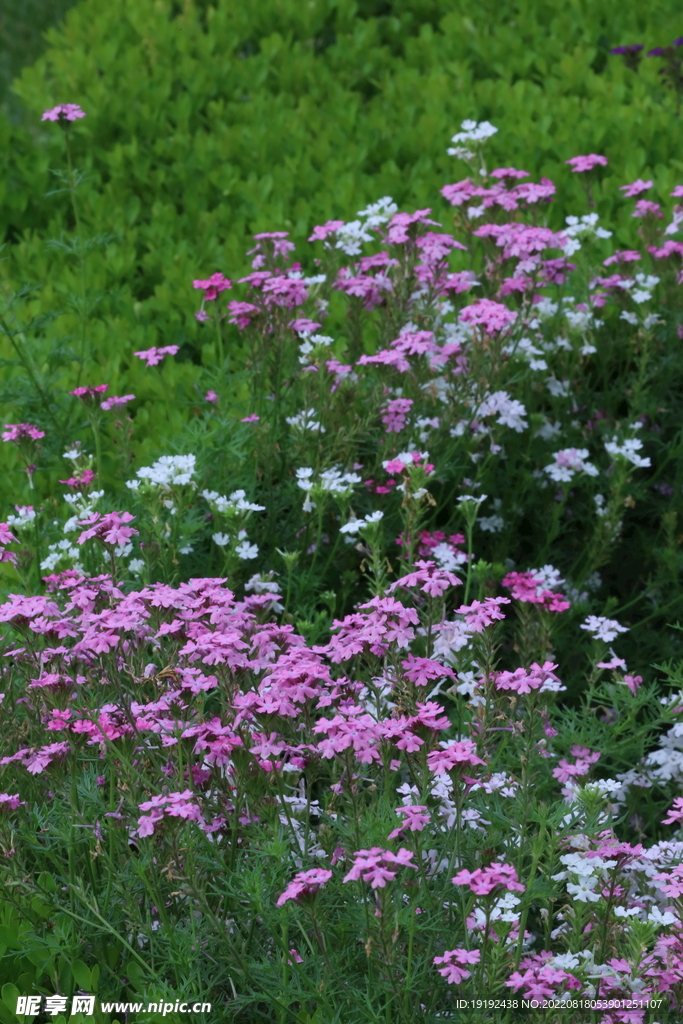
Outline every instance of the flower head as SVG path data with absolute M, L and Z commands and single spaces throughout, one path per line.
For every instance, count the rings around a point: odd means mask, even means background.
M 72 122 L 87 115 L 77 104 L 60 104 L 52 108 L 45 111 L 41 118 L 42 121 L 65 122 Z
M 147 366 L 153 366 L 159 364 L 166 355 L 175 355 L 179 350 L 179 346 L 175 345 L 166 346 L 158 348 L 154 346 L 148 350 L 134 352 L 135 356 L 145 361 Z
M 333 871 L 326 869 L 314 868 L 297 874 L 276 901 L 276 906 L 280 907 L 290 900 L 298 901 L 303 896 L 313 895 L 332 878 Z
M 608 166 L 608 159 L 602 155 L 594 154 L 576 156 L 565 161 L 571 167 L 573 172 L 584 172 L 592 170 L 595 166 Z

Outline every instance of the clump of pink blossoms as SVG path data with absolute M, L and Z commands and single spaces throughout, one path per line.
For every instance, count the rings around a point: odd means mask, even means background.
M 135 351 L 135 356 L 145 361 L 148 367 L 158 365 L 166 355 L 176 355 L 179 350 L 179 346 L 175 345 L 168 345 L 170 346 L 158 347 L 154 346 L 148 350 Z
M 298 901 L 301 897 L 313 895 L 332 878 L 333 871 L 326 869 L 314 868 L 297 874 L 276 901 L 276 906 L 280 907 L 290 900 Z
M 464 968 L 480 962 L 481 950 L 467 950 L 463 948 L 458 948 L 449 951 L 445 951 L 443 955 L 435 957 L 432 962 L 436 965 L 444 965 L 439 967 L 439 973 L 446 979 L 449 984 L 458 984 L 470 976 L 471 972 Z
M 368 850 L 364 849 L 357 851 L 354 855 L 354 864 L 342 881 L 346 882 L 360 880 L 370 883 L 373 889 L 384 888 L 389 881 L 393 881 L 400 867 L 406 867 L 417 868 L 412 862 L 414 854 L 401 846 L 397 854 L 379 847 L 374 847 Z
M 60 104 L 44 112 L 40 121 L 67 122 L 72 122 L 86 116 L 86 114 L 79 105 L 73 104 Z
M 467 885 L 471 891 L 478 895 L 488 895 L 495 889 L 501 886 L 507 890 L 521 892 L 525 891 L 525 886 L 519 882 L 516 870 L 514 865 L 495 862 L 486 867 L 470 871 L 464 869 L 458 872 L 452 879 L 454 885 Z
M 565 161 L 572 169 L 573 173 L 582 172 L 586 172 L 591 170 L 597 166 L 608 166 L 608 159 L 602 155 L 594 154 L 576 156 Z
M 103 514 L 95 512 L 85 520 L 79 521 L 79 525 L 89 527 L 81 532 L 78 538 L 78 543 L 83 545 L 88 539 L 96 538 L 105 544 L 112 545 L 119 545 L 126 544 L 132 536 L 138 534 L 137 529 L 124 525 L 137 518 L 125 510 L 124 512 L 114 512 Z

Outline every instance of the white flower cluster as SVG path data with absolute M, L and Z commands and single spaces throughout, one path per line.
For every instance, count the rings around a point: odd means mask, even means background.
M 67 563 L 67 568 L 74 568 L 81 572 L 85 571 L 79 561 L 80 549 L 71 544 L 68 539 L 64 539 L 48 546 L 48 554 L 40 563 L 41 570 L 52 572 L 61 564 Z
M 258 556 L 259 549 L 257 545 L 248 542 L 246 530 L 242 529 L 237 534 L 237 543 L 234 549 L 234 553 L 242 560 L 252 560 Z M 212 535 L 213 540 L 217 546 L 222 548 L 228 546 L 231 542 L 232 538 L 229 534 L 221 532 L 217 532 Z
M 503 346 L 503 351 L 512 356 L 517 356 L 523 358 L 528 364 L 531 370 L 548 370 L 548 364 L 544 358 L 536 358 L 543 356 L 543 351 L 536 346 L 529 337 L 521 337 L 515 344 Z
M 488 121 L 478 122 L 468 119 L 461 122 L 461 130 L 452 137 L 451 141 L 454 145 L 446 150 L 449 155 L 465 160 L 471 159 L 474 155 L 472 147 L 478 146 L 496 133 L 499 130 Z
M 383 517 L 383 511 L 377 510 L 361 519 L 353 518 L 340 527 L 340 532 L 346 534 L 356 535 L 366 527 L 379 522 Z
M 10 526 L 21 529 L 35 521 L 37 513 L 32 506 L 15 506 L 16 515 L 10 514 L 6 518 L 6 523 Z
M 297 486 L 306 492 L 306 497 L 303 507 L 304 511 L 309 512 L 317 506 L 311 499 L 315 496 L 321 496 L 326 493 L 344 496 L 350 495 L 354 486 L 361 482 L 361 478 L 356 472 L 346 472 L 337 467 L 321 471 L 314 480 L 315 471 L 310 467 L 301 467 L 296 470 Z
M 605 443 L 605 448 L 608 453 L 615 457 L 621 457 L 626 459 L 636 467 L 640 468 L 648 467 L 652 464 L 650 458 L 640 456 L 636 453 L 643 447 L 643 442 L 638 438 L 629 438 L 620 443 L 615 438 L 610 442 Z
M 359 255 L 362 250 L 362 243 L 376 241 L 375 235 L 370 234 L 371 230 L 387 222 L 399 209 L 391 197 L 384 197 L 364 210 L 358 212 L 358 219 L 347 223 L 337 229 L 335 247 L 350 256 Z
M 562 248 L 566 255 L 570 256 L 581 248 L 580 238 L 596 238 L 606 239 L 612 237 L 612 232 L 598 226 L 598 213 L 591 213 L 580 217 L 572 215 L 566 217 L 566 226 L 562 231 L 563 235 L 568 236 L 569 242 Z
M 545 467 L 544 471 L 556 482 L 570 482 L 576 473 L 583 472 L 590 476 L 597 476 L 599 471 L 596 467 L 587 461 L 589 453 L 587 449 L 578 449 L 573 448 L 562 450 L 554 453 L 555 462 Z
M 304 339 L 299 347 L 299 361 L 302 365 L 306 365 L 310 363 L 310 355 L 317 349 L 323 349 L 327 348 L 332 344 L 334 339 L 331 337 L 319 334 L 310 334 L 307 332 L 300 332 L 300 336 Z
M 628 632 L 628 628 L 621 625 L 615 620 L 610 619 L 593 615 L 589 615 L 586 619 L 580 626 L 580 628 L 588 631 L 596 638 L 609 643 L 614 640 L 618 633 Z
M 104 490 L 98 491 L 92 491 L 87 495 L 81 492 L 67 493 L 63 495 L 64 499 L 71 507 L 74 513 L 64 524 L 63 529 L 63 533 L 70 533 L 80 529 L 77 522 L 86 518 L 92 514 L 99 499 L 104 496 Z
M 290 417 L 286 417 L 286 422 L 295 429 L 303 431 L 310 431 L 314 433 L 326 433 L 325 429 L 319 421 L 315 418 L 317 415 L 316 410 L 308 409 Z
M 565 866 L 565 870 L 553 875 L 552 879 L 556 881 L 567 880 L 567 890 L 575 899 L 581 902 L 598 902 L 601 898 L 600 892 L 594 892 L 595 888 L 601 885 L 601 876 L 608 870 L 616 866 L 617 861 L 596 857 L 587 858 L 580 853 L 570 853 L 560 857 L 560 862 Z M 576 881 L 568 881 L 571 878 L 576 878 Z
M 148 483 L 166 491 L 175 486 L 192 485 L 196 467 L 196 457 L 192 455 L 177 455 L 175 456 L 163 456 L 155 462 L 152 466 L 140 468 L 136 474 L 137 479 L 127 481 L 126 486 L 132 490 L 138 490 L 141 483 Z
M 640 272 L 635 274 L 635 279 L 623 278 L 616 285 L 628 293 L 636 304 L 641 304 L 651 299 L 653 290 L 660 281 L 659 277 Z
M 222 514 L 233 514 L 238 512 L 257 511 L 264 511 L 265 507 L 246 500 L 246 493 L 242 488 L 231 493 L 229 497 L 224 496 L 215 491 L 205 490 L 201 492 L 206 501 L 210 504 L 215 511 Z

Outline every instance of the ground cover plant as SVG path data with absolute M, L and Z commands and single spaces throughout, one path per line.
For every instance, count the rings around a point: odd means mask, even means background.
M 681 183 L 672 182 L 665 204 L 653 201 L 654 179 L 624 180 L 617 188 L 634 228 L 628 249 L 591 205 L 611 164 L 601 152 L 566 158 L 586 203 L 551 227 L 555 182 L 490 158 L 495 125 L 465 120 L 448 147 L 453 174 L 431 207 L 406 208 L 379 196 L 350 219 L 325 219 L 297 246 L 279 225 L 254 233 L 245 274 L 224 263 L 189 276 L 185 286 L 214 358 L 192 378 L 196 416 L 145 465 L 135 457 L 137 382 L 167 405 L 187 384 L 173 374 L 181 347 L 166 339 L 134 351 L 136 373 L 116 388 L 83 359 L 80 380 L 60 395 L 36 377 L 2 439 L 17 462 L 13 502 L 0 531 L 4 579 L 0 783 L 2 1017 L 14 1024 L 18 995 L 30 989 L 68 1001 L 81 990 L 111 1001 L 139 996 L 174 1003 L 181 993 L 211 1002 L 220 1020 L 386 1022 L 415 1020 L 669 1022 L 680 1019 L 683 950 L 680 944 L 683 684 L 675 616 L 680 598 L 680 432 L 675 403 L 681 377 Z M 73 102 L 45 110 L 44 122 L 65 148 L 62 181 L 79 229 L 79 179 L 71 145 L 90 113 Z M 5 332 L 30 379 L 34 364 L 26 333 L 10 317 Z

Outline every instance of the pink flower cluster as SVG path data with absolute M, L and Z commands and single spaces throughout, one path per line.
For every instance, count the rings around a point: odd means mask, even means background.
M 125 511 L 103 514 L 96 512 L 92 513 L 87 519 L 79 521 L 79 525 L 89 527 L 80 533 L 77 543 L 84 544 L 88 539 L 96 538 L 106 545 L 122 545 L 127 543 L 133 536 L 138 534 L 137 529 L 124 525 L 136 519 L 131 513 Z
M 519 572 L 515 571 L 507 574 L 502 581 L 502 585 L 510 590 L 514 599 L 526 603 L 537 604 L 552 612 L 560 612 L 570 609 L 571 603 L 564 596 L 546 587 L 533 572 Z
M 72 122 L 87 115 L 77 104 L 59 104 L 53 108 L 45 110 L 41 118 L 42 121 L 49 121 Z
M 30 424 L 25 423 L 19 424 L 5 424 L 5 429 L 2 435 L 3 442 L 11 442 L 18 443 L 24 441 L 35 441 L 45 437 L 45 432 Z
M 361 880 L 369 883 L 373 889 L 386 887 L 387 883 L 394 880 L 400 868 L 407 867 L 415 869 L 417 865 L 413 863 L 414 853 L 401 846 L 396 854 L 380 847 L 373 847 L 369 849 L 362 849 L 353 854 L 353 866 L 343 879 L 344 882 Z
M 519 880 L 514 865 L 495 862 L 486 867 L 471 871 L 464 869 L 458 872 L 452 879 L 453 884 L 467 886 L 470 890 L 478 895 L 488 895 L 500 887 L 512 892 L 525 892 L 525 886 Z
M 477 949 L 470 950 L 459 948 L 443 952 L 442 956 L 433 957 L 433 964 L 438 965 L 444 965 L 438 967 L 439 973 L 446 979 L 449 984 L 458 984 L 471 976 L 471 971 L 467 970 L 467 967 L 478 964 L 481 958 L 481 951 Z
M 170 346 L 158 347 L 154 346 L 148 350 L 136 351 L 135 356 L 146 362 L 146 366 L 154 366 L 159 364 L 166 355 L 176 355 L 179 350 L 179 345 L 168 345 Z
M 326 869 L 315 868 L 297 873 L 276 901 L 276 905 L 280 907 L 290 900 L 298 901 L 303 897 L 313 895 L 332 878 L 333 871 Z
M 553 776 L 561 782 L 565 783 L 574 778 L 580 778 L 588 774 L 591 770 L 593 765 L 599 760 L 601 756 L 599 752 L 594 752 L 587 748 L 575 744 L 571 749 L 570 754 L 576 759 L 573 765 L 564 758 L 560 759 L 558 765 L 553 771 Z

